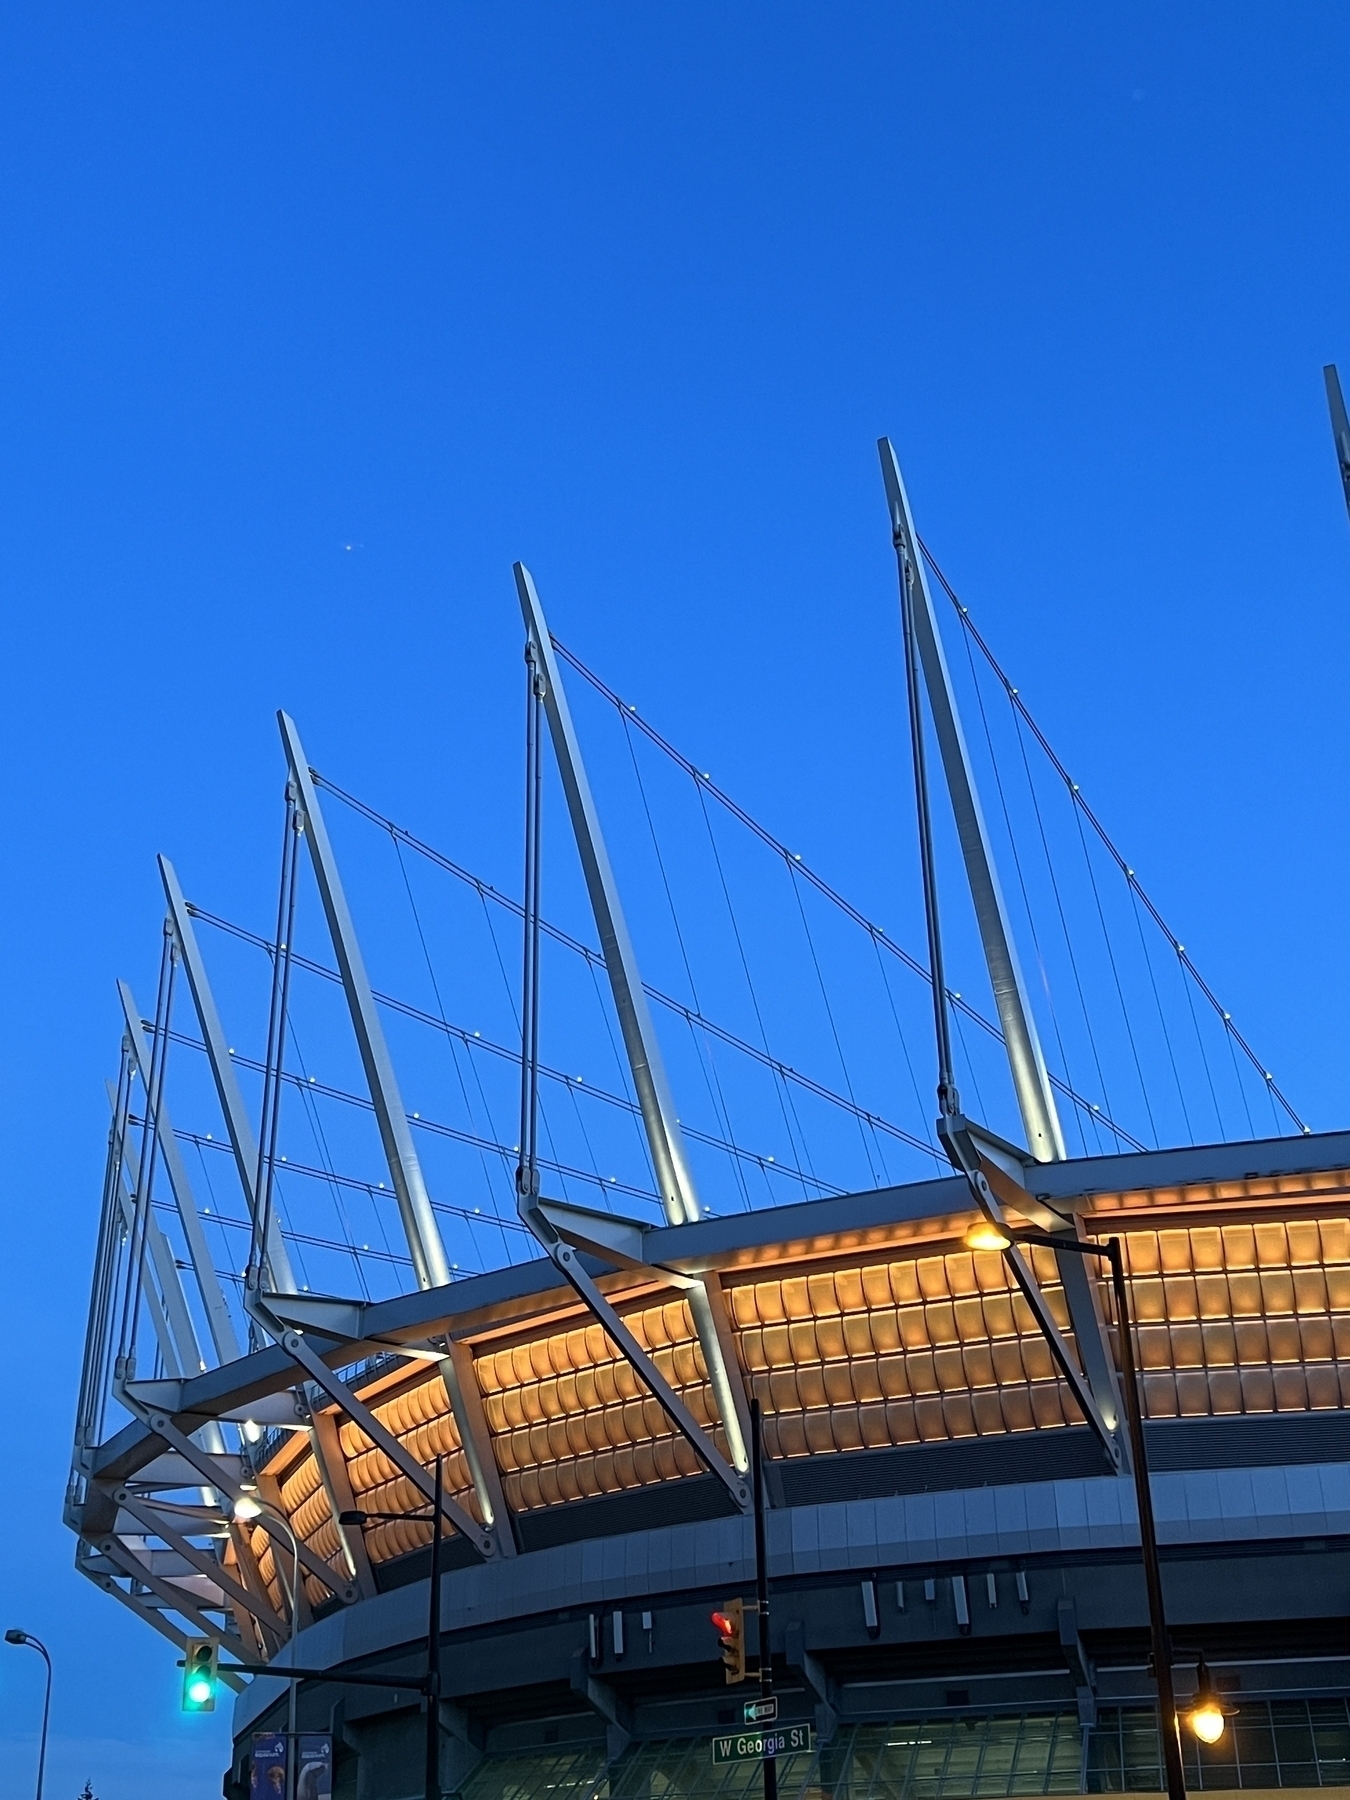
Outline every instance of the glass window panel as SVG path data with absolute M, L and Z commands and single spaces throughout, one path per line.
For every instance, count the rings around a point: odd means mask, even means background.
M 1318 1776 L 1316 1761 L 1300 1762 L 1285 1762 L 1282 1758 L 1279 1765 L 1281 1787 L 1292 1787 L 1309 1788 L 1318 1786 Z
M 1276 1757 L 1281 1769 L 1281 1786 L 1317 1786 L 1316 1763 L 1310 1719 L 1306 1701 L 1272 1703 L 1270 1707 L 1271 1720 L 1274 1731 Z
M 942 1787 L 943 1796 L 966 1796 L 974 1794 L 983 1744 L 982 1734 L 976 1729 L 978 1721 L 961 1721 L 951 1741 Z
M 1314 1747 L 1322 1785 L 1350 1785 L 1350 1715 L 1343 1700 L 1311 1702 L 1309 1708 L 1314 1740 Z
M 1057 1721 L 1045 1788 L 1047 1793 L 1079 1793 L 1082 1785 L 1082 1733 L 1077 1719 L 1071 1715 L 1061 1715 Z
M 1242 1785 L 1237 1763 L 1229 1750 L 1221 1746 L 1202 1746 L 1199 1761 L 1199 1772 L 1198 1787 L 1209 1790 L 1232 1790 Z
M 1163 1787 L 1160 1744 L 1155 1713 L 1152 1708 L 1123 1710 L 1121 1718 L 1122 1784 L 1127 1791 L 1159 1789 Z
M 1273 1732 L 1271 1728 L 1268 1709 L 1263 1703 L 1245 1705 L 1230 1726 L 1233 1737 L 1237 1759 L 1243 1769 L 1257 1765 L 1275 1767 L 1276 1761 Z M 1244 1780 L 1244 1785 L 1257 1785 L 1249 1780 Z

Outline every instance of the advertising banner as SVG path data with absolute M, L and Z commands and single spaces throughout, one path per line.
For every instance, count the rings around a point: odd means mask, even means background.
M 286 1788 L 286 1735 L 279 1733 L 254 1734 L 250 1788 L 251 1800 L 284 1800 Z
M 295 1800 L 332 1800 L 332 1738 L 326 1734 L 301 1734 L 298 1740 L 299 1750 Z
M 332 1740 L 329 1734 L 306 1734 L 297 1735 L 297 1755 L 294 1800 L 332 1800 Z M 287 1800 L 286 1757 L 287 1736 L 283 1733 L 261 1733 L 254 1736 L 251 1777 L 251 1800 Z

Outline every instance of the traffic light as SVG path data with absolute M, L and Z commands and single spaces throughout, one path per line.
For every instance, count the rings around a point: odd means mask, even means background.
M 745 1622 L 745 1606 L 741 1599 L 724 1601 L 722 1608 L 711 1613 L 711 1620 L 719 1635 L 727 1685 L 743 1682 L 747 1677 Z
M 209 1639 L 194 1638 L 187 1640 L 183 1664 L 184 1672 L 181 1707 L 184 1712 L 201 1713 L 214 1711 L 218 1676 L 218 1647 Z

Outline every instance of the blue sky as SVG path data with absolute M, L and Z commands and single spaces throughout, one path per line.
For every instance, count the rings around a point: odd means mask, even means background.
M 153 986 L 160 849 L 225 909 L 265 922 L 274 882 L 280 704 L 300 719 L 313 760 L 471 864 L 512 879 L 519 769 L 519 632 L 509 563 L 531 562 L 560 635 L 839 885 L 896 918 L 916 947 L 912 860 L 874 847 L 910 841 L 892 579 L 873 444 L 886 431 L 899 445 L 921 529 L 1093 801 L 1220 992 L 1315 1128 L 1345 1124 L 1344 799 L 1350 538 L 1324 410 L 1322 363 L 1350 364 L 1350 21 L 1334 6 L 866 6 L 12 8 L 0 24 L 0 569 L 4 606 L 4 1107 L 11 1440 L 0 1619 L 47 1639 L 59 1665 L 48 1795 L 71 1800 L 88 1775 L 102 1800 L 217 1794 L 226 1722 L 181 1719 L 171 1652 L 75 1577 L 60 1517 L 117 1032 L 113 977 Z M 0 1651 L 0 1753 L 21 1792 L 40 1695 L 38 1658 Z

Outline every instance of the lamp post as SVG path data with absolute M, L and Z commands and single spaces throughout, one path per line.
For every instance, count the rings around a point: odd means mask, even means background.
M 289 1521 L 279 1509 L 260 1498 L 255 1490 L 245 1486 L 234 1503 L 233 1514 L 236 1522 L 249 1523 L 263 1518 L 270 1535 L 273 1527 L 279 1525 L 289 1537 L 293 1553 L 293 1577 L 291 1587 L 291 1630 L 290 1637 L 291 1661 L 294 1666 L 299 1616 L 300 1555 L 297 1536 Z M 296 1741 L 297 1721 L 297 1678 L 292 1674 L 288 1683 L 287 1767 L 287 1800 L 295 1800 L 297 1749 Z
M 36 1791 L 36 1800 L 42 1800 L 44 1780 L 52 1681 L 52 1665 L 50 1655 L 42 1642 L 32 1635 L 18 1628 L 10 1628 L 5 1633 L 5 1641 L 10 1644 L 33 1648 L 43 1657 L 46 1667 L 45 1690 Z
M 1120 1238 L 1112 1236 L 1105 1244 L 1026 1229 L 1015 1234 L 991 1219 L 975 1225 L 964 1239 L 970 1248 L 1005 1251 L 1015 1244 L 1038 1244 L 1108 1261 L 1119 1322 L 1122 1395 L 1127 1420 L 1149 1610 L 1155 1680 L 1158 1689 L 1163 1760 L 1169 1800 L 1187 1800 L 1159 1560 L 1132 1337 L 1132 1326 Z
M 430 1513 L 371 1510 L 347 1510 L 339 1515 L 339 1524 L 361 1527 L 371 1520 L 403 1521 L 429 1519 L 433 1525 L 430 1562 L 430 1586 L 427 1639 L 427 1673 L 422 1683 L 426 1704 L 424 1800 L 441 1800 L 440 1773 L 440 1729 L 439 1706 L 441 1683 L 440 1545 L 442 1533 L 443 1457 L 437 1454 L 434 1467 L 434 1498 Z

